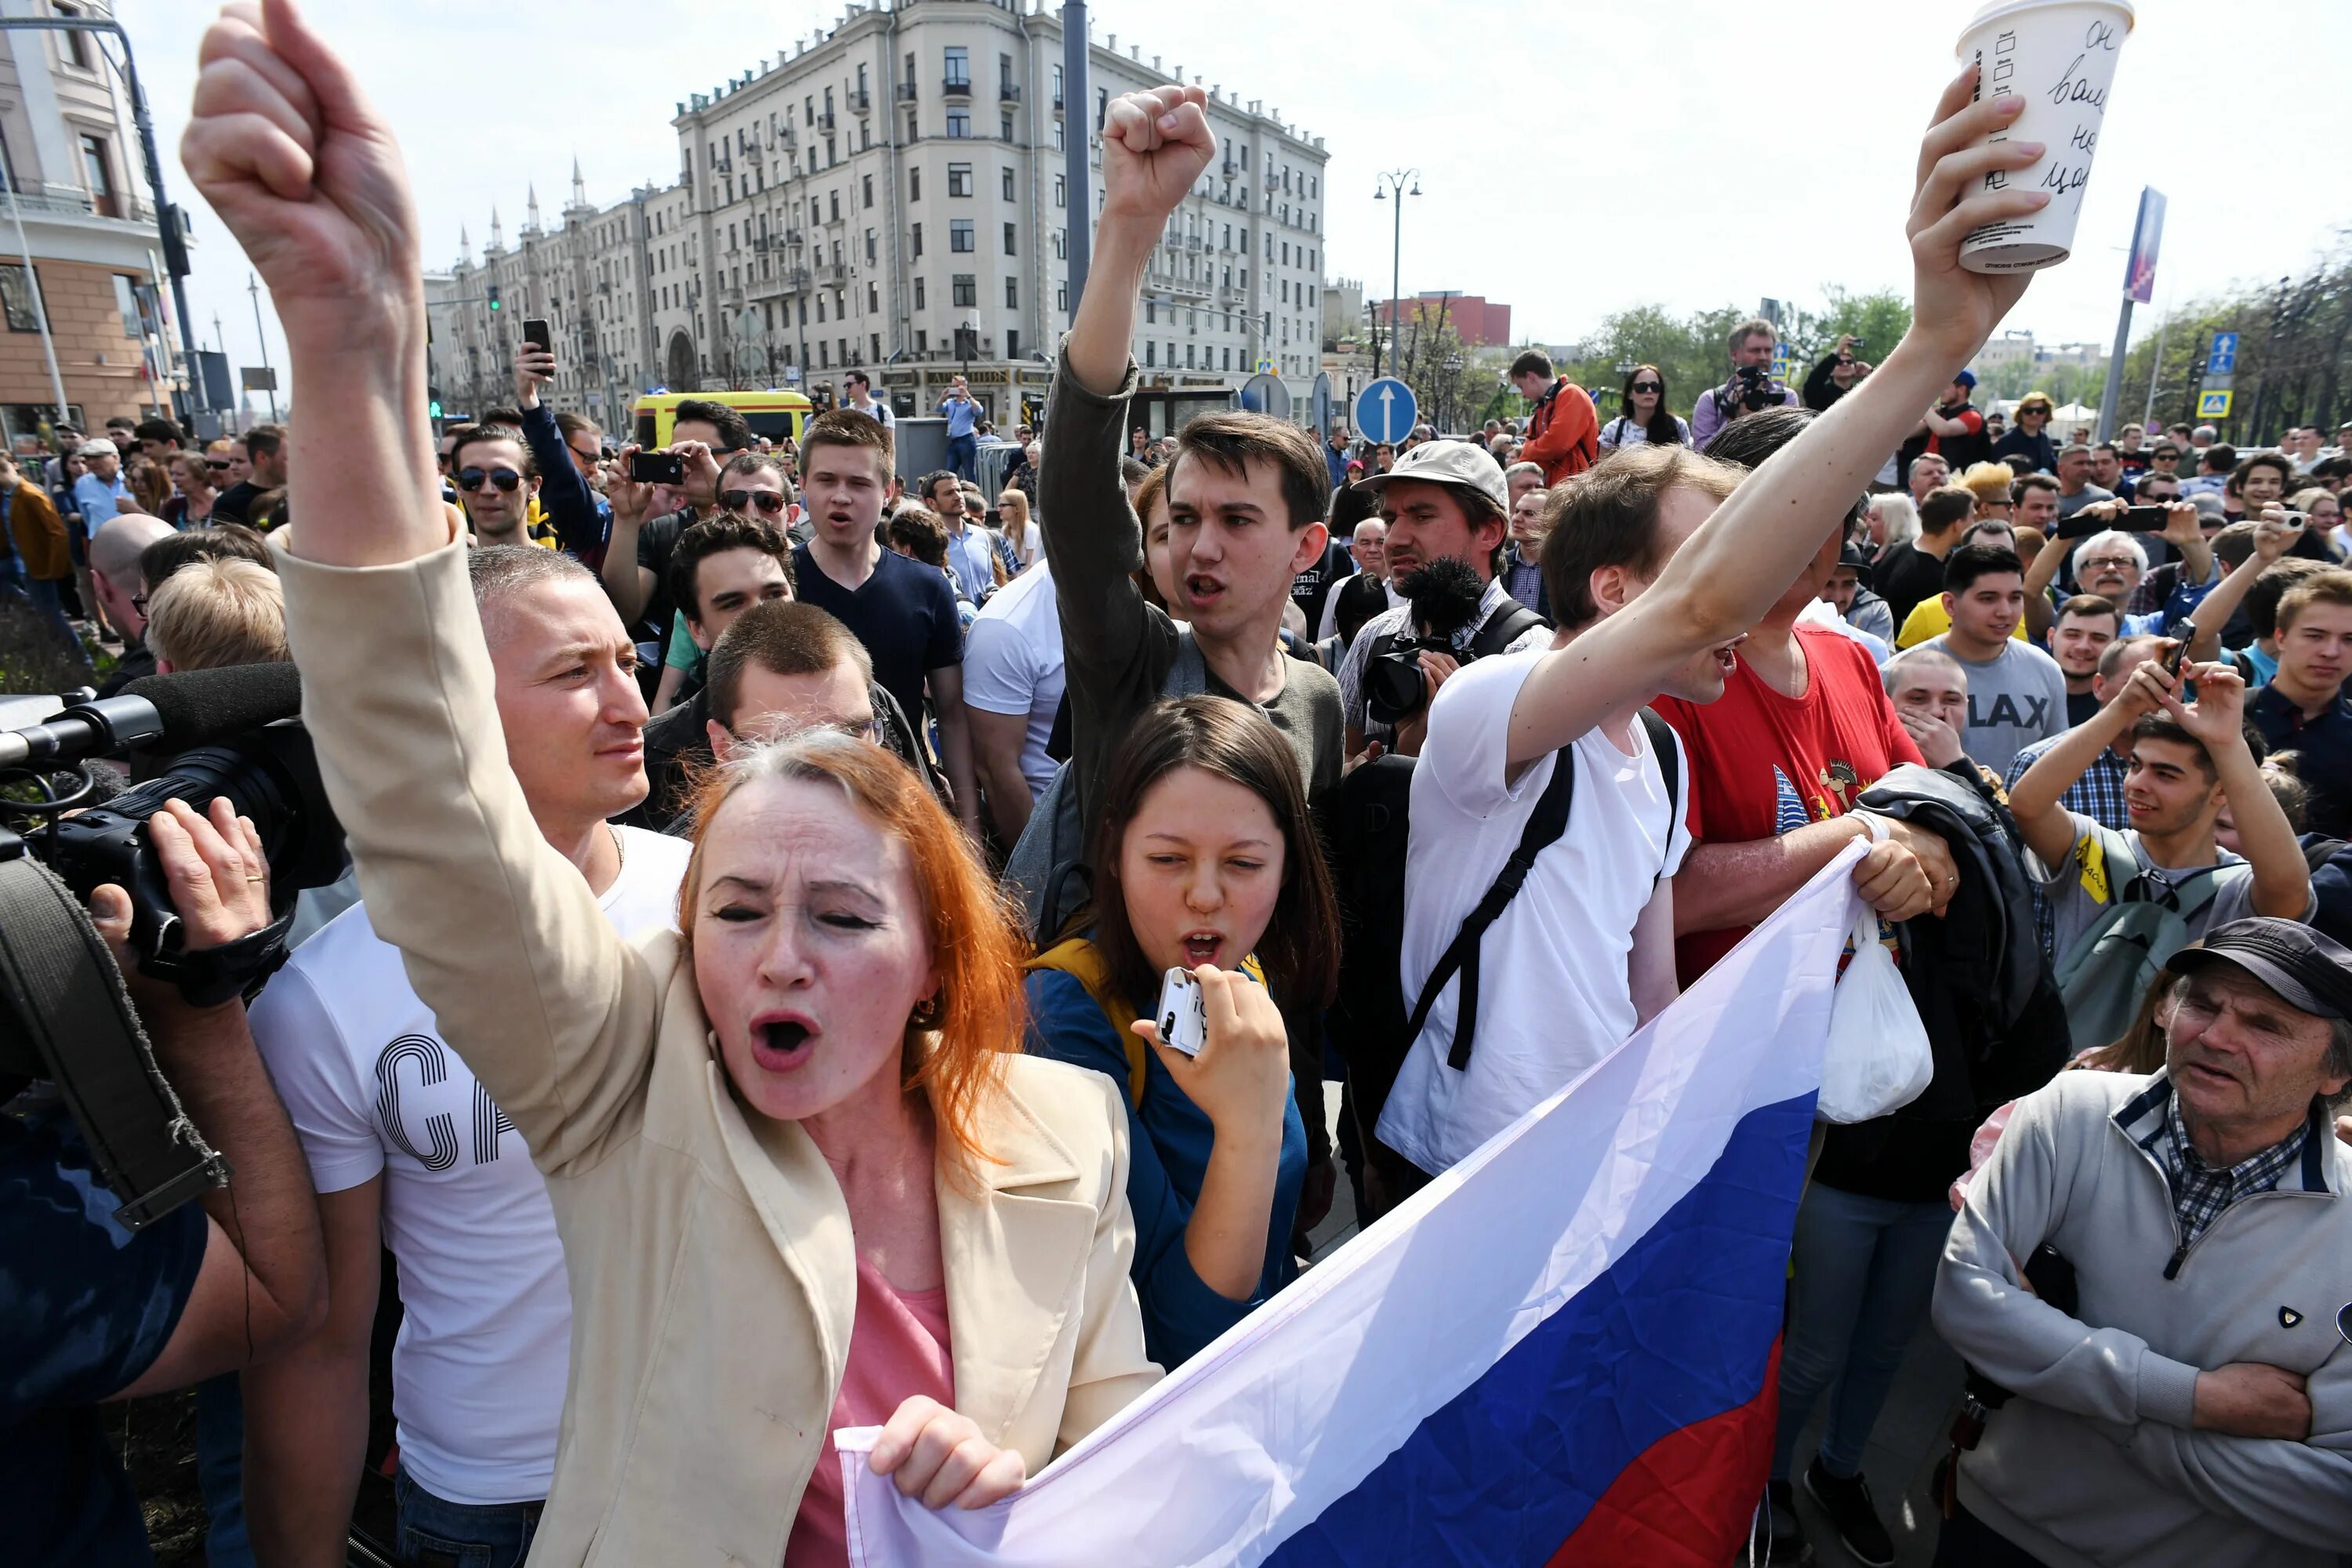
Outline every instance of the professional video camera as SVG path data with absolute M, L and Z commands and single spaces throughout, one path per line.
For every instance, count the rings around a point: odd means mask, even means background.
M 1429 697 L 1418 656 L 1424 649 L 1440 652 L 1465 662 L 1473 658 L 1465 635 L 1475 620 L 1486 586 L 1470 565 L 1450 558 L 1442 558 L 1408 573 L 1397 588 L 1411 605 L 1414 631 L 1387 639 L 1369 656 L 1363 679 L 1368 711 L 1371 719 L 1391 726 L 1422 710 Z
M 153 676 L 131 683 L 119 697 L 76 703 L 40 725 L 0 732 L 0 1080 L 48 1079 L 74 1115 L 108 1184 L 124 1203 L 117 1217 L 135 1229 L 226 1178 L 226 1166 L 189 1124 L 157 1066 L 110 955 L 85 910 L 89 894 L 102 883 L 122 886 L 133 905 L 131 947 L 142 974 L 173 985 L 200 1006 L 250 994 L 282 960 L 297 894 L 335 879 L 342 866 L 341 835 L 321 785 L 307 733 L 299 726 L 299 679 L 290 663 Z M 193 954 L 184 948 L 171 893 L 148 837 L 147 819 L 174 796 L 201 810 L 219 795 L 255 824 L 269 864 L 274 924 L 239 942 Z M 133 766 L 134 787 L 108 800 L 86 759 L 122 755 Z
M 1780 391 L 1775 388 L 1769 369 L 1760 365 L 1744 365 L 1737 367 L 1735 375 L 1738 390 L 1736 400 L 1743 410 L 1752 412 L 1778 405 L 1781 400 Z

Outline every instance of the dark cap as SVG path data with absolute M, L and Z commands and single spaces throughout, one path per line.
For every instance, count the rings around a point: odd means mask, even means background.
M 1855 570 L 1860 584 L 1867 588 L 1872 583 L 1872 557 L 1868 548 L 1857 542 L 1849 540 L 1843 545 L 1836 563 L 1838 567 Z
M 2267 916 L 2238 920 L 2209 931 L 2202 946 L 2181 950 L 2169 960 L 2169 968 L 2189 974 L 2224 961 L 2246 972 L 2298 1010 L 2328 1020 L 2352 1017 L 2352 952 L 2325 934 L 2299 922 Z

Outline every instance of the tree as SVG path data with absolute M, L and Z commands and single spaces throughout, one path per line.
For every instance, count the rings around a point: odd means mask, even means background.
M 2327 430 L 2352 407 L 2352 230 L 2340 232 L 2336 250 L 2314 267 L 2300 282 L 2286 277 L 2271 285 L 2191 302 L 2168 313 L 2159 333 L 2147 334 L 2126 355 L 2118 424 L 2137 419 L 2155 391 L 2151 416 L 2156 423 L 2214 423 L 2226 438 L 2241 446 L 2272 443 L 2289 426 L 2315 424 Z M 2213 335 L 2230 331 L 2239 333 L 2231 414 L 2227 419 L 2200 419 L 2195 411 Z
M 1625 378 L 1618 365 L 1655 365 L 1664 376 L 1669 408 L 1685 416 L 1708 388 L 1721 384 L 1729 373 L 1727 335 L 1751 313 L 1730 304 L 1677 318 L 1658 305 L 1642 305 L 1611 314 L 1583 345 L 1583 357 L 1563 370 L 1590 389 L 1605 411 L 1615 408 Z M 1906 300 L 1888 290 L 1856 295 L 1838 285 L 1826 285 L 1822 308 L 1811 312 L 1797 307 L 1784 312 L 1780 338 L 1790 348 L 1791 383 L 1800 384 L 1812 364 L 1833 349 L 1841 334 L 1852 333 L 1866 340 L 1862 358 L 1882 357 L 1908 329 L 1911 312 Z

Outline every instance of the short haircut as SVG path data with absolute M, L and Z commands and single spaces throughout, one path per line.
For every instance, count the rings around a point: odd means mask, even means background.
M 453 474 L 466 467 L 464 455 L 468 447 L 499 441 L 512 442 L 520 453 L 520 471 L 526 479 L 539 476 L 539 470 L 528 443 L 519 426 L 485 422 L 466 426 L 450 451 L 450 467 Z
M 286 430 L 283 425 L 266 423 L 250 427 L 241 437 L 249 457 L 263 454 L 275 455 L 281 450 L 286 436 Z
M 584 565 L 565 552 L 531 544 L 498 544 L 477 547 L 467 552 L 469 583 L 486 633 L 500 612 L 517 595 L 541 584 L 579 580 L 602 589 L 601 580 Z
M 2235 469 L 2238 459 L 2235 448 L 2229 444 L 2217 442 L 2207 448 L 2202 458 L 2203 467 L 2209 472 L 2229 474 Z
M 2059 450 L 2057 457 L 2060 462 L 2070 457 L 2088 457 L 2093 455 L 2093 448 L 2088 445 L 2078 442 L 2069 442 Z
M 879 474 L 886 483 L 893 472 L 894 447 L 890 430 L 868 416 L 854 410 L 834 409 L 815 416 L 807 423 L 801 438 L 801 463 L 804 474 L 813 466 L 815 453 L 824 447 L 856 447 L 874 453 Z M 688 404 L 680 404 L 681 416 Z
M 732 452 L 753 447 L 755 438 L 744 416 L 730 405 L 709 400 L 689 398 L 681 400 L 673 410 L 673 430 L 677 422 L 688 421 L 710 424 L 719 432 L 720 451 Z
M 2229 494 L 2241 494 L 2249 475 L 2256 468 L 2268 468 L 2280 473 L 2283 491 L 2294 484 L 2296 478 L 2292 460 L 2276 452 L 2258 452 L 2245 458 L 2233 467 L 2224 487 Z
M 2102 440 L 2093 444 L 2090 448 L 2094 456 L 2103 451 L 2113 456 L 2119 456 L 2121 451 L 2114 440 Z
M 903 503 L 886 522 L 887 536 L 893 547 L 903 546 L 917 560 L 933 568 L 946 568 L 949 536 L 947 527 L 939 514 L 923 506 Z
M 940 469 L 929 472 L 922 477 L 914 489 L 914 492 L 927 503 L 933 498 L 938 484 L 943 480 L 952 483 L 961 490 L 961 483 L 960 476 L 950 469 Z
M 227 522 L 178 531 L 154 541 L 140 552 L 138 566 L 141 579 L 151 594 L 181 569 L 198 561 L 241 559 L 272 571 L 276 568 L 270 550 L 262 534 L 249 526 Z
M 1534 475 L 1539 481 L 1543 477 L 1544 471 L 1541 465 L 1532 462 L 1519 461 L 1509 464 L 1505 469 L 1505 478 L 1507 488 L 1513 477 L 1523 473 Z
M 132 432 L 134 438 L 140 441 L 161 441 L 176 447 L 183 444 L 184 437 L 178 426 L 171 420 L 158 417 L 147 419 L 137 424 Z
M 1944 585 L 1945 592 L 1957 595 L 1964 595 L 1983 576 L 2009 574 L 2022 576 L 2024 570 L 2021 561 L 2013 550 L 1993 546 L 1969 545 L 1954 550 L 1945 564 Z
M 1344 642 L 1352 644 L 1363 625 L 1390 608 L 1384 582 L 1360 571 L 1343 581 L 1337 592 L 1334 625 Z
M 781 487 L 782 497 L 788 504 L 797 500 L 797 492 L 782 459 L 774 454 L 756 451 L 741 451 L 734 454 L 726 460 L 720 470 L 720 482 L 722 487 L 727 477 L 732 475 L 749 476 L 764 473 L 772 476 Z
M 2084 593 L 2073 595 L 2057 607 L 2053 625 L 2071 619 L 2084 619 L 2105 616 L 2115 618 L 2118 633 L 2122 624 L 2121 613 L 2114 603 L 2102 595 Z
M 1122 455 L 1119 460 L 1119 471 L 1122 484 L 1131 489 L 1143 483 L 1155 470 L 1151 466 L 1130 455 Z
M 2194 753 L 2199 770 L 2210 784 L 2218 782 L 2218 768 L 2203 742 L 2180 725 L 2168 712 L 2153 711 L 2142 715 L 2133 725 L 2130 732 L 2135 742 L 2145 739 L 2156 739 L 2189 748 Z
M 845 385 L 851 384 L 870 388 L 871 384 L 870 377 L 861 370 L 852 369 L 845 373 L 844 381 Z
M 2053 476 L 2037 471 L 2017 476 L 2012 485 L 2012 500 L 2021 504 L 2027 493 L 2036 489 L 2045 489 L 2055 493 L 2060 490 L 2059 483 Z
M 2156 635 L 2144 633 L 2118 637 L 2101 650 L 2095 668 L 2098 679 L 2113 683 L 2125 662 L 2138 657 L 2138 650 L 2165 640 Z
M 852 667 L 869 686 L 872 681 L 872 658 L 858 638 L 838 618 L 814 605 L 792 600 L 772 600 L 748 607 L 719 637 L 705 661 L 709 715 L 732 732 L 737 727 L 743 674 L 753 667 L 782 677 L 823 674 L 844 666 Z
M 1220 412 L 1198 416 L 1184 426 L 1176 438 L 1176 449 L 1167 465 L 1171 476 L 1187 459 L 1210 464 L 1237 477 L 1246 475 L 1248 463 L 1271 464 L 1278 473 L 1283 505 L 1293 531 L 1324 519 L 1329 486 L 1329 472 L 1320 445 L 1302 428 L 1270 416 L 1239 412 Z
M 2233 569 L 2252 555 L 2257 528 L 2253 522 L 2242 521 L 2223 527 L 2211 537 L 2210 544 L 2216 556 L 2227 566 Z
M 1381 520 L 1380 499 L 1374 489 L 1358 481 L 1340 484 L 1332 491 L 1327 521 L 1334 537 L 1351 538 L 1356 526 L 1365 520 Z
M 603 433 L 601 426 L 583 415 L 569 411 L 561 411 L 555 416 L 559 432 L 568 445 L 572 436 L 583 433 L 596 435 L 601 439 Z
M 1610 453 L 1573 482 L 1553 489 L 1545 509 L 1546 543 L 1539 564 L 1542 584 L 1559 626 L 1578 628 L 1598 618 L 1600 611 L 1591 594 L 1590 580 L 1594 570 L 1615 565 L 1648 578 L 1661 569 L 1665 558 L 1656 526 L 1661 503 L 1671 489 L 1684 485 L 1721 500 L 1730 495 L 1744 477 L 1743 469 L 1681 446 L 1643 445 Z
M 2308 575 L 2282 595 L 2275 615 L 2276 631 L 2283 633 L 2290 629 L 2305 610 L 2317 605 L 2352 607 L 2352 573 L 2340 569 L 2329 569 Z
M 2278 627 L 2278 611 L 2285 593 L 2309 577 L 2336 569 L 2328 563 L 2305 558 L 2290 556 L 2280 559 L 2263 571 L 2248 589 L 2242 603 L 2242 610 L 2258 639 L 2275 637 Z
M 2008 504 L 2013 500 L 2014 474 L 2006 464 L 1987 461 L 1973 464 L 1954 477 L 1954 484 L 1969 491 L 1979 504 Z
M 1508 374 L 1514 381 L 1524 375 L 1536 374 L 1550 380 L 1555 374 L 1553 363 L 1548 353 L 1538 349 L 1529 349 L 1519 353 L 1512 362 Z
M 154 657 L 180 670 L 289 661 L 283 591 L 277 574 L 247 559 L 218 558 L 191 562 L 150 593 L 144 639 Z
M 1729 352 L 1737 353 L 1751 339 L 1759 334 L 1777 338 L 1779 332 L 1773 323 L 1759 317 L 1747 320 L 1731 329 L 1727 338 L 1727 347 Z
M 1977 492 L 1962 485 L 1951 484 L 1934 489 L 1917 504 L 1922 534 L 1933 536 L 1943 534 L 1954 525 L 1971 518 L 1976 509 Z
M 1919 646 L 1899 652 L 1882 668 L 1882 682 L 1886 694 L 1891 700 L 1899 693 L 1905 679 L 1914 671 L 1931 668 L 1943 667 L 1958 673 L 1965 688 L 1968 672 L 1958 659 L 1939 648 Z
M 2182 449 L 2175 443 L 2168 439 L 2157 443 L 2150 450 L 2151 458 L 2160 458 L 2168 456 L 2177 460 L 2182 454 Z
M 2148 563 L 2146 547 L 2140 539 L 2124 531 L 2109 529 L 2088 536 L 2076 548 L 2076 559 L 2082 559 L 2095 548 L 2120 545 L 2127 551 L 2142 572 L 2147 570 Z
M 755 550 L 779 561 L 787 584 L 795 584 L 791 542 L 782 531 L 771 523 L 739 512 L 721 510 L 710 517 L 693 522 L 681 532 L 670 554 L 664 579 L 671 599 L 691 622 L 702 620 L 698 583 L 700 563 L 713 555 L 738 549 Z

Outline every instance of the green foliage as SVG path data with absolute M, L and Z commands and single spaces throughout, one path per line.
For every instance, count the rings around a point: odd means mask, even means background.
M 1561 369 L 1594 394 L 1605 414 L 1614 413 L 1625 376 L 1615 368 L 1621 363 L 1654 364 L 1664 374 L 1669 408 L 1685 416 L 1706 388 L 1721 384 L 1728 373 L 1727 335 L 1752 313 L 1733 305 L 1676 317 L 1658 305 L 1642 305 L 1611 314 L 1583 343 L 1584 358 Z M 1784 310 L 1781 339 L 1790 348 L 1790 383 L 1800 386 L 1806 373 L 1848 332 L 1866 340 L 1861 357 L 1874 361 L 1886 353 L 1908 329 L 1911 310 L 1902 296 L 1885 290 L 1860 294 L 1829 284 L 1820 310 Z
M 2328 432 L 2352 410 L 2352 244 L 2345 244 L 2299 281 L 2284 279 L 2272 286 L 2191 302 L 2173 310 L 2163 321 L 2161 362 L 2157 333 L 2149 333 L 2126 356 L 2122 418 L 2136 421 L 2147 405 L 2153 374 L 2155 421 L 2216 424 L 2224 439 L 2241 446 L 2273 443 L 2289 426 L 2316 423 Z M 2239 332 L 2231 416 L 2224 420 L 2199 420 L 2194 407 L 2214 332 Z

